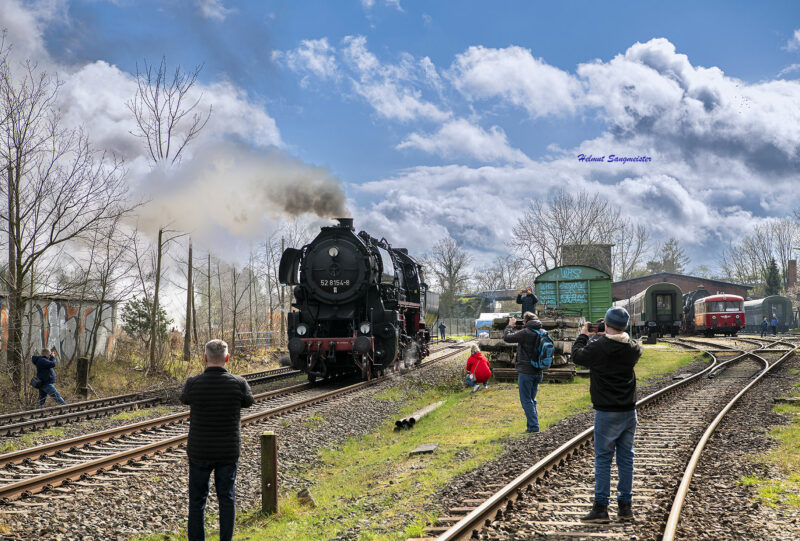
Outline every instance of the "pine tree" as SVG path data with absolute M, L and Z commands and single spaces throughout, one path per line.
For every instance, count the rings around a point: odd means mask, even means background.
M 766 270 L 765 277 L 766 283 L 765 290 L 766 296 L 776 295 L 780 292 L 781 286 L 781 280 L 775 259 L 772 258 Z
M 690 260 L 678 243 L 677 239 L 673 237 L 666 242 L 661 249 L 662 255 L 661 263 L 663 268 L 662 272 L 678 273 L 679 274 L 683 273 L 686 265 Z

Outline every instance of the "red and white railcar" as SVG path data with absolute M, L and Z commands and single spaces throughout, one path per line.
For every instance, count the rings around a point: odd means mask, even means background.
M 717 334 L 723 334 L 727 336 L 735 336 L 739 330 L 745 326 L 744 301 L 742 296 L 723 294 L 716 294 L 697 300 L 694 306 L 695 331 L 710 336 Z

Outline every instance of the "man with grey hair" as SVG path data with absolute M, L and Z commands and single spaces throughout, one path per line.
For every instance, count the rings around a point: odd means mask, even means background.
M 189 462 L 189 494 L 188 537 L 190 541 L 204 540 L 204 514 L 209 488 L 210 473 L 214 472 L 215 484 L 219 505 L 220 541 L 232 540 L 235 517 L 235 482 L 241 445 L 240 426 L 240 409 L 250 407 L 254 400 L 249 384 L 240 376 L 231 374 L 223 367 L 229 360 L 228 347 L 225 341 L 216 339 L 208 342 L 205 347 L 205 360 L 207 367 L 203 373 L 188 379 L 181 394 L 181 402 L 190 406 L 190 424 L 187 447 Z

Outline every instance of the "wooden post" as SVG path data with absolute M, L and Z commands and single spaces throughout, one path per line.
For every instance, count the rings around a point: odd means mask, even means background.
M 265 514 L 273 514 L 277 512 L 278 504 L 278 481 L 277 474 L 278 470 L 277 457 L 277 436 L 272 432 L 266 432 L 261 435 L 261 476 L 262 498 L 262 512 Z
M 84 399 L 88 399 L 88 383 L 89 361 L 88 357 L 79 357 L 77 364 L 77 391 Z

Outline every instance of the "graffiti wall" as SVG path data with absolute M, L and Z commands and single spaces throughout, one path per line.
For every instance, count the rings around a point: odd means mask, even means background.
M 45 347 L 57 349 L 62 359 L 69 359 L 90 354 L 92 332 L 96 333 L 95 344 L 95 355 L 103 355 L 109 353 L 114 344 L 116 323 L 116 301 L 104 303 L 101 311 L 96 301 L 81 301 L 74 299 L 66 299 L 37 297 L 26 302 L 22 323 L 23 336 L 22 343 L 26 356 Z M 0 324 L 2 328 L 2 349 L 6 350 L 8 338 L 8 306 L 7 297 L 0 295 Z

